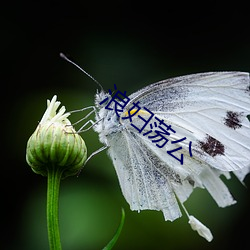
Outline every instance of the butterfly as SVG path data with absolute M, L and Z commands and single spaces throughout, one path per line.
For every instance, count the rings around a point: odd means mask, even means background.
M 105 146 L 90 155 L 86 162 L 95 154 L 106 148 L 114 166 L 119 180 L 122 192 L 131 209 L 139 211 L 148 209 L 162 211 L 166 221 L 173 221 L 182 216 L 180 205 L 187 215 L 192 229 L 210 242 L 213 238 L 209 229 L 193 216 L 189 214 L 183 203 L 187 200 L 195 188 L 199 187 L 208 191 L 219 207 L 226 207 L 236 202 L 225 184 L 220 177 L 223 175 L 229 179 L 232 173 L 243 183 L 244 178 L 250 171 L 250 89 L 249 74 L 244 72 L 211 72 L 194 74 L 171 78 L 148 85 L 127 97 L 125 92 L 120 92 L 123 98 L 112 91 L 105 92 L 102 87 L 96 80 L 77 65 L 62 54 L 62 57 L 77 67 L 95 81 L 102 89 L 95 94 L 95 105 L 90 113 L 84 119 L 94 112 L 96 121 L 89 120 L 79 131 L 84 131 L 83 127 L 90 122 L 93 128 L 99 135 L 99 140 Z
M 181 216 L 181 211 L 179 205 L 185 202 L 196 187 L 205 188 L 221 208 L 236 203 L 220 176 L 223 175 L 230 179 L 231 172 L 242 182 L 246 175 L 250 170 L 250 123 L 247 116 L 250 112 L 250 95 L 249 74 L 242 72 L 209 72 L 176 77 L 158 82 L 145 87 L 130 95 L 124 110 L 119 110 L 120 114 L 115 111 L 117 103 L 110 103 L 112 96 L 102 90 L 95 95 L 96 121 L 93 128 L 99 135 L 100 141 L 107 147 L 118 177 L 122 192 L 131 209 L 138 211 L 148 209 L 162 211 L 166 220 L 173 221 Z M 157 130 L 152 131 L 152 124 L 144 124 L 152 113 L 157 120 L 162 121 L 173 129 L 176 133 L 170 133 L 167 144 L 169 148 L 154 144 L 149 136 L 142 135 L 152 132 L 151 138 L 157 139 Z M 165 151 L 176 147 L 181 148 L 183 164 L 176 160 L 177 156 L 172 157 Z M 208 231 L 209 237 L 203 235 L 207 228 L 202 224 L 200 233 L 198 223 L 192 226 L 193 218 L 187 213 L 190 219 L 191 226 L 210 241 L 212 237 Z M 139 104 L 147 109 L 135 109 L 135 104 Z M 182 138 L 187 139 L 192 142 L 192 152 L 190 157 L 190 143 Z M 124 118 L 134 113 L 133 120 Z M 138 129 L 144 127 L 143 132 Z M 105 107 L 109 103 L 109 108 Z

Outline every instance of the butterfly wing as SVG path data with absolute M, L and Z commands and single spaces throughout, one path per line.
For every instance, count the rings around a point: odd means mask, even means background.
M 132 104 L 139 101 L 141 107 L 145 107 L 150 110 L 157 116 L 169 123 L 176 129 L 176 133 L 172 135 L 172 139 L 181 138 L 185 136 L 191 141 L 194 155 L 201 160 L 213 167 L 223 171 L 230 171 L 248 169 L 250 165 L 249 157 L 250 153 L 250 124 L 247 116 L 250 112 L 250 92 L 249 77 L 248 73 L 236 72 L 213 72 L 190 75 L 166 80 L 148 86 L 130 96 L 130 102 L 127 106 L 127 111 L 132 105 Z M 188 148 L 185 143 L 183 147 Z
M 152 210 L 159 210 L 163 212 L 165 220 L 172 221 L 181 216 L 181 212 L 176 197 L 183 203 L 189 196 L 195 187 L 199 186 L 208 190 L 219 206 L 224 207 L 236 203 L 226 186 L 219 177 L 220 173 L 215 169 L 211 169 L 209 165 L 187 157 L 187 168 L 178 167 L 174 159 L 166 157 L 166 152 L 162 149 L 155 148 L 151 141 L 148 140 L 134 131 L 126 130 L 122 132 L 109 135 L 108 140 L 110 144 L 108 151 L 114 165 L 118 177 L 122 192 L 125 198 L 130 205 L 131 210 L 136 210 L 138 211 L 147 209 Z
M 181 216 L 181 213 L 176 199 L 170 183 L 170 179 L 174 179 L 178 182 L 178 176 L 166 165 L 157 158 L 153 151 L 146 147 L 143 140 L 134 133 L 128 130 L 126 130 L 121 133 L 115 133 L 109 136 L 108 140 L 111 146 L 108 151 L 115 167 L 123 194 L 130 206 L 131 210 L 136 210 L 138 211 L 147 209 L 163 211 L 165 218 L 172 221 Z M 163 169 L 165 176 L 160 173 L 160 169 Z
M 151 126 L 147 125 L 141 134 L 132 126 L 128 119 L 119 119 L 124 129 L 105 134 L 109 147 L 108 151 L 116 170 L 123 193 L 132 210 L 139 210 L 150 209 L 163 211 L 166 220 L 173 220 L 178 218 L 181 214 L 176 197 L 183 203 L 197 186 L 208 190 L 219 206 L 224 207 L 235 202 L 228 189 L 220 178 L 221 173 L 229 179 L 228 171 L 233 171 L 241 181 L 249 171 L 250 139 L 250 124 L 246 117 L 250 112 L 249 79 L 247 73 L 233 72 L 212 73 L 198 74 L 175 78 L 159 82 L 148 86 L 129 96 L 130 101 L 123 113 L 129 113 L 135 103 L 139 102 L 140 107 L 144 107 L 153 112 L 156 117 L 174 128 L 177 133 L 171 133 L 168 142 L 164 148 L 157 147 L 148 136 L 142 136 L 146 132 L 150 132 Z M 167 154 L 167 150 L 171 150 L 181 146 L 184 159 L 183 166 L 174 158 Z M 149 115 L 147 112 L 140 112 L 132 118 L 132 123 L 138 127 L 142 127 Z M 190 140 L 192 144 L 192 158 L 190 154 Z M 180 141 L 172 145 L 173 141 Z

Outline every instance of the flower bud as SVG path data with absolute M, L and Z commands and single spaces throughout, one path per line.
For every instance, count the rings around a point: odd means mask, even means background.
M 41 121 L 34 132 L 29 139 L 27 144 L 26 159 L 27 162 L 31 167 L 34 172 L 42 175 L 46 177 L 50 168 L 59 168 L 55 170 L 62 171 L 62 177 L 65 177 L 77 174 L 83 165 L 87 157 L 87 151 L 85 143 L 79 134 L 77 134 L 70 122 L 67 118 L 71 113 L 65 113 L 66 109 L 63 105 L 57 114 L 56 112 L 61 102 L 56 101 L 57 96 L 54 96 L 51 101 L 47 100 L 47 109 L 44 114 Z

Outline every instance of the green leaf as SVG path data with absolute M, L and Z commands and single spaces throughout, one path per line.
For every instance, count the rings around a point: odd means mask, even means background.
M 115 244 L 118 239 L 123 227 L 125 219 L 125 212 L 123 208 L 122 209 L 122 216 L 119 227 L 118 228 L 115 234 L 111 240 L 103 249 L 104 250 L 111 250 Z

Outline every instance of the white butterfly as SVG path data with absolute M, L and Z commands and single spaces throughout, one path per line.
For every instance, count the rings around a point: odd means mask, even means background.
M 250 123 L 247 117 L 250 113 L 250 95 L 249 74 L 240 72 L 210 72 L 190 75 L 164 80 L 145 87 L 129 96 L 130 100 L 120 114 L 115 113 L 115 103 L 110 103 L 112 97 L 102 90 L 95 96 L 96 118 L 93 128 L 99 135 L 99 139 L 106 147 L 115 167 L 123 195 L 130 205 L 131 210 L 161 210 L 166 220 L 172 221 L 181 216 L 178 200 L 187 214 L 192 228 L 209 241 L 213 239 L 209 229 L 188 213 L 183 204 L 190 195 L 195 187 L 206 188 L 220 208 L 236 203 L 227 187 L 220 178 L 221 174 L 230 179 L 230 172 L 234 173 L 242 183 L 246 174 L 250 172 Z M 134 113 L 132 123 L 138 128 L 142 128 L 150 114 L 147 110 L 151 111 L 158 120 L 162 120 L 174 130 L 168 137 L 169 140 L 164 147 L 160 148 L 147 136 L 143 135 L 153 129 L 149 122 L 141 133 L 132 125 L 130 119 L 122 119 Z M 174 155 L 183 154 L 183 165 L 166 151 L 177 147 L 182 149 Z M 139 104 L 143 108 L 136 113 L 135 103 Z M 105 98 L 109 98 L 106 102 L 100 105 Z M 110 109 L 104 108 L 109 104 Z M 154 138 L 158 138 L 153 131 Z M 190 149 L 190 140 L 193 144 Z
M 99 139 L 105 146 L 90 155 L 86 162 L 95 154 L 106 148 L 114 164 L 123 194 L 130 206 L 131 210 L 161 210 L 166 220 L 173 221 L 182 215 L 178 203 L 182 206 L 188 217 L 192 229 L 196 231 L 210 242 L 213 237 L 209 229 L 193 216 L 189 214 L 183 204 L 190 195 L 195 187 L 206 188 L 220 208 L 236 203 L 220 176 L 224 175 L 229 179 L 232 172 L 241 182 L 250 171 L 250 91 L 249 74 L 242 72 L 212 72 L 188 75 L 164 80 L 150 85 L 136 92 L 129 96 L 124 110 L 120 110 L 123 100 L 114 103 L 110 94 L 104 92 L 100 84 L 91 76 L 61 53 L 61 57 L 70 62 L 90 77 L 101 87 L 101 91 L 96 93 L 95 102 L 95 107 L 88 107 L 81 110 L 93 108 L 91 112 L 80 121 L 88 118 L 94 111 L 96 115 L 96 122 L 90 120 L 81 127 L 80 132 L 89 129 L 83 129 L 88 123 L 92 123 L 93 128 L 99 135 Z M 159 138 L 168 135 L 161 132 L 170 132 L 163 147 Z M 155 120 L 160 121 L 158 125 L 154 120 L 151 124 L 147 122 L 152 114 Z M 164 122 L 165 126 L 162 131 L 152 130 L 154 125 L 158 129 Z M 174 153 L 181 149 L 182 151 L 178 157 Z M 145 109 L 138 109 L 138 104 Z

